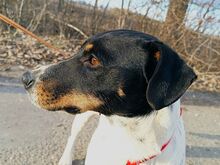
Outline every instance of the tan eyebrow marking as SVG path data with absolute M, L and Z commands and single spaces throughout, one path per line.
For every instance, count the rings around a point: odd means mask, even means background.
M 117 92 L 119 96 L 123 97 L 124 95 L 125 97 L 125 94 L 121 87 L 119 87 Z
M 87 51 L 87 52 L 91 50 L 94 46 L 93 44 L 87 44 L 85 47 L 85 51 Z
M 161 52 L 157 51 L 154 56 L 155 57 L 158 62 L 160 58 L 160 53 Z

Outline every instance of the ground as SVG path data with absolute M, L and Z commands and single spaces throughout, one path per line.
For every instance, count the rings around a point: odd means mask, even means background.
M 0 165 L 50 165 L 57 164 L 59 159 L 61 156 L 70 133 L 71 126 L 74 116 L 63 112 L 50 112 L 38 109 L 31 104 L 22 86 L 17 78 L 12 78 L 0 77 L 0 149 Z M 182 100 L 184 109 L 183 117 L 185 122 L 187 146 L 187 165 L 215 165 L 220 164 L 220 94 L 215 93 L 193 92 L 187 92 Z M 72 161 L 74 165 L 79 164 L 83 164 L 81 160 L 85 157 L 87 142 L 97 123 L 97 118 L 96 118 L 90 120 L 87 127 L 83 129 L 81 134 L 77 141 L 77 149 L 74 154 L 77 160 Z

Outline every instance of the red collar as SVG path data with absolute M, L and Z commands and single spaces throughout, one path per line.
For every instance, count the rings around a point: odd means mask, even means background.
M 156 154 L 154 155 L 153 155 L 143 159 L 144 160 L 140 160 L 132 162 L 128 160 L 126 164 L 127 165 L 138 165 L 152 159 L 159 155 L 160 154 Z M 163 144 L 160 150 L 161 152 L 164 151 L 169 144 L 172 138 L 172 135 L 169 140 L 165 143 Z M 183 109 L 181 107 L 180 109 L 180 117 L 182 114 Z

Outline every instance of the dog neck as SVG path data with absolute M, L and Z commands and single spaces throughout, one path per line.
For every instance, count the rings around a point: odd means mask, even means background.
M 168 141 L 171 137 L 176 128 L 175 126 L 177 122 L 179 119 L 180 108 L 180 104 L 179 100 L 174 103 L 173 104 L 158 111 L 155 111 L 150 114 L 146 116 L 137 117 L 131 118 L 124 117 L 113 115 L 115 116 L 108 117 L 109 123 L 116 129 L 118 129 L 118 132 L 122 132 L 128 136 L 133 144 L 135 144 L 139 149 L 143 149 L 143 153 L 155 154 L 160 152 L 161 146 Z

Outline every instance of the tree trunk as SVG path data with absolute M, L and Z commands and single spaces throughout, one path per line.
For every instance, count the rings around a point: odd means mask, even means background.
M 165 29 L 166 31 L 164 32 L 166 36 L 165 35 L 165 39 L 169 41 L 170 42 L 176 41 L 180 38 L 183 31 L 184 31 L 185 19 L 186 14 L 188 6 L 190 0 L 170 0 L 169 8 L 168 11 L 165 22 Z M 173 45 L 175 46 L 177 43 Z
M 7 3 L 9 2 L 5 2 L 8 0 L 2 0 L 0 3 L 0 13 L 6 16 L 7 16 Z M 3 22 L 1 20 L 0 22 L 0 31 L 9 30 L 10 28 L 10 26 L 9 26 Z
M 118 21 L 118 27 L 119 29 L 122 28 L 122 21 L 123 17 L 122 19 L 124 12 L 124 0 L 121 1 L 121 6 L 120 13 Z
M 64 0 L 59 0 L 58 7 L 58 12 L 62 12 L 64 7 Z
M 95 34 L 96 32 L 96 28 L 98 25 L 97 24 L 98 14 L 97 16 L 98 12 L 97 14 L 98 6 L 98 0 L 95 0 L 95 5 L 94 3 L 92 18 L 91 17 L 92 21 L 91 22 L 92 34 Z
M 64 7 L 64 0 L 59 0 L 58 7 L 57 6 L 58 15 L 58 19 L 62 19 L 63 15 L 64 11 L 63 13 Z M 65 34 L 64 35 L 64 30 L 63 26 L 59 21 L 59 28 L 60 38 L 63 38 Z

